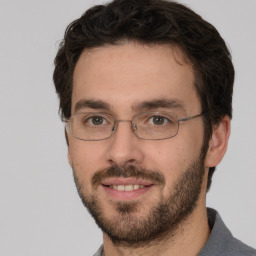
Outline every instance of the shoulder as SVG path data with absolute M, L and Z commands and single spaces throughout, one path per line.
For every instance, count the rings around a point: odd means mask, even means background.
M 256 256 L 256 250 L 249 246 L 245 244 L 239 240 L 234 237 L 231 238 L 233 238 L 228 245 L 227 250 L 233 253 L 229 255 L 234 255 L 234 256 L 238 255 L 249 256 Z
M 208 209 L 208 221 L 211 228 L 211 233 L 209 238 L 203 249 L 201 251 L 198 256 L 256 256 L 256 250 L 237 239 L 233 236 L 222 220 L 218 212 L 212 209 Z

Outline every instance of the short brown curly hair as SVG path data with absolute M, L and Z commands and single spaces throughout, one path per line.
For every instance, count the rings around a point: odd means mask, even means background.
M 71 115 L 71 103 L 73 74 L 75 66 L 83 50 L 101 46 L 109 44 L 114 45 L 124 41 L 135 41 L 144 44 L 161 44 L 178 45 L 193 66 L 195 78 L 195 86 L 199 96 L 203 111 L 207 111 L 208 114 L 204 116 L 205 136 L 207 146 L 212 133 L 212 126 L 217 123 L 226 115 L 232 118 L 232 100 L 234 77 L 234 68 L 231 59 L 230 53 L 223 39 L 215 28 L 193 11 L 187 7 L 174 1 L 158 0 L 115 0 L 105 5 L 98 5 L 93 7 L 88 10 L 78 19 L 74 21 L 67 27 L 64 38 L 60 45 L 55 61 L 55 67 L 53 78 L 56 90 L 60 100 L 60 114 L 63 120 L 68 119 Z M 208 179 L 208 189 L 209 189 L 212 177 L 215 167 L 211 167 L 209 172 Z

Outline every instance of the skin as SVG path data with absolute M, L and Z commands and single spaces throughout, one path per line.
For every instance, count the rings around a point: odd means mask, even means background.
M 158 99 L 176 99 L 182 103 L 182 107 L 171 109 L 181 118 L 201 114 L 201 105 L 194 84 L 194 73 L 191 65 L 184 62 L 182 53 L 177 47 L 165 46 L 149 46 L 133 43 L 125 43 L 117 46 L 107 46 L 86 50 L 82 53 L 75 68 L 73 80 L 72 109 L 72 114 L 76 113 L 75 106 L 81 100 L 100 100 L 110 105 L 110 109 L 97 110 L 86 107 L 78 111 L 103 111 L 113 115 L 117 119 L 129 120 L 143 110 L 135 108 L 138 103 Z M 181 123 L 178 134 L 171 139 L 155 141 L 139 139 L 135 136 L 127 122 L 120 122 L 115 132 L 108 140 L 90 142 L 82 141 L 72 137 L 69 131 L 67 132 L 69 141 L 68 156 L 69 162 L 83 187 L 82 193 L 88 197 L 94 194 L 98 198 L 107 219 L 118 218 L 118 214 L 115 205 L 119 199 L 113 198 L 99 186 L 93 191 L 91 180 L 96 171 L 114 165 L 126 165 L 133 164 L 146 168 L 159 170 L 166 180 L 164 187 L 155 185 L 145 193 L 133 199 L 141 205 L 132 215 L 139 219 L 144 218 L 151 211 L 151 205 L 158 202 L 161 198 L 165 200 L 173 189 L 173 185 L 190 164 L 198 158 L 203 141 L 204 132 L 202 118 L 196 118 L 187 122 Z M 205 161 L 205 173 L 200 195 L 195 209 L 189 217 L 180 224 L 174 234 L 170 238 L 143 248 L 132 248 L 115 246 L 109 238 L 103 232 L 104 242 L 104 251 L 106 256 L 127 255 L 157 255 L 160 251 L 162 255 L 196 255 L 206 242 L 210 232 L 208 225 L 206 209 L 206 190 L 207 176 L 209 167 L 218 165 L 225 153 L 230 132 L 230 121 L 228 117 L 224 117 L 222 121 L 214 127 Z M 166 108 L 155 108 L 157 112 Z

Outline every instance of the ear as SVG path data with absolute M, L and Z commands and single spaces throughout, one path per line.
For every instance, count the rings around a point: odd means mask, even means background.
M 69 145 L 69 140 L 68 136 L 67 127 L 65 127 L 65 137 L 67 145 L 68 147 Z
M 207 167 L 214 167 L 218 165 L 221 161 L 226 152 L 228 143 L 228 141 L 230 134 L 230 118 L 226 115 L 217 125 L 213 127 L 212 137 L 211 138 L 209 142 L 209 146 L 208 151 L 206 156 L 205 165 Z
M 68 158 L 69 164 L 72 168 L 72 160 L 69 148 L 68 149 Z
M 66 126 L 65 129 L 65 137 L 68 148 L 68 158 L 69 164 L 72 168 L 72 160 L 70 152 L 69 143 L 68 132 Z

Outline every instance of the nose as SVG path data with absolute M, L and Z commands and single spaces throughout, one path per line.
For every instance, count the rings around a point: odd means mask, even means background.
M 112 136 L 109 139 L 109 143 L 107 155 L 108 161 L 111 165 L 117 165 L 122 166 L 130 164 L 141 164 L 144 158 L 144 154 L 142 148 L 142 141 L 134 134 L 131 121 L 125 121 L 120 120 L 120 121 L 116 123 Z

